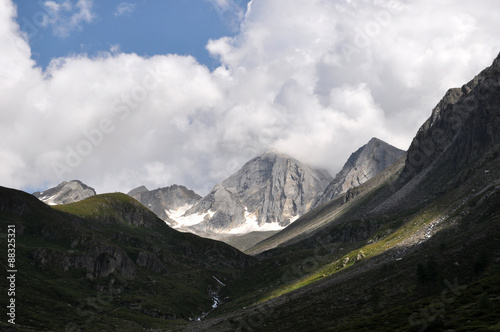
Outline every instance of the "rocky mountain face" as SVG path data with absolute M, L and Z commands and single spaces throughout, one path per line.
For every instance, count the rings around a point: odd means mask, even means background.
M 66 204 L 76 202 L 92 196 L 96 195 L 95 190 L 78 180 L 73 180 L 68 182 L 64 181 L 57 186 L 46 190 L 41 192 L 34 192 L 33 195 L 39 199 L 47 204 L 51 205 L 55 205 Z
M 466 181 L 470 181 L 471 177 L 480 170 L 492 187 L 498 185 L 491 168 L 482 168 L 484 163 L 493 163 L 499 153 L 493 148 L 500 143 L 500 132 L 494 128 L 500 128 L 500 54 L 492 64 L 469 82 L 460 88 L 450 89 L 432 111 L 430 118 L 421 126 L 412 142 L 407 154 L 380 174 L 359 186 L 348 190 L 324 206 L 313 210 L 285 230 L 264 241 L 248 252 L 254 253 L 288 243 L 304 239 L 307 235 L 334 220 L 339 223 L 340 216 L 369 220 L 375 216 L 400 214 L 409 209 L 428 204 L 454 188 L 461 188 Z M 473 193 L 482 192 L 481 182 L 476 180 L 475 188 L 460 193 L 464 201 L 468 200 Z M 361 231 L 343 230 L 350 235 L 350 240 L 354 241 L 367 232 Z M 324 237 L 332 236 L 333 230 L 324 230 Z M 479 162 L 479 166 L 469 166 Z
M 405 152 L 383 141 L 373 137 L 368 143 L 360 148 L 351 155 L 339 173 L 335 177 L 315 203 L 315 206 L 324 203 L 349 190 L 360 185 L 383 171 L 401 157 Z
M 443 98 L 432 111 L 431 116 L 419 129 L 409 148 L 404 166 L 397 182 L 392 187 L 398 191 L 374 210 L 378 212 L 388 212 L 397 211 L 409 203 L 413 204 L 422 203 L 427 200 L 442 193 L 443 189 L 436 180 L 424 188 L 421 183 L 426 181 L 430 173 L 434 174 L 435 179 L 447 177 L 450 185 L 459 186 L 471 176 L 472 170 L 464 171 L 465 167 L 485 154 L 485 152 L 500 141 L 500 133 L 498 129 L 500 125 L 500 61 L 500 54 L 490 66 L 482 71 L 469 82 L 461 87 L 448 90 Z M 496 159 L 496 152 L 491 152 L 488 158 Z M 458 169 L 462 169 L 460 174 L 456 174 Z
M 408 151 L 408 156 L 402 176 L 403 181 L 408 181 L 417 174 L 421 172 L 430 165 L 446 159 L 457 168 L 480 155 L 486 147 L 496 143 L 500 140 L 500 113 L 498 105 L 500 104 L 500 54 L 489 68 L 485 69 L 471 81 L 459 88 L 450 89 L 433 110 L 431 116 L 422 126 L 417 133 Z
M 152 211 L 160 218 L 170 224 L 177 224 L 168 215 L 174 211 L 185 211 L 195 203 L 202 198 L 201 196 L 183 186 L 174 185 L 149 191 L 145 186 L 141 186 L 134 189 L 129 192 L 128 195 L 134 198 L 150 209 Z
M 311 208 L 318 193 L 323 192 L 332 179 L 326 170 L 314 169 L 288 156 L 274 152 L 266 152 L 248 162 L 237 172 L 213 188 L 211 192 L 186 212 L 183 218 L 198 218 L 190 227 L 196 232 L 221 232 L 246 233 L 255 230 L 274 230 L 283 228 L 291 223 Z

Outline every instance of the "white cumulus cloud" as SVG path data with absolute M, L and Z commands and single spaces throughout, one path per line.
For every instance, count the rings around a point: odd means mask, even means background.
M 82 55 L 54 59 L 44 72 L 31 61 L 30 48 L 15 21 L 15 9 L 10 0 L 0 0 L 0 56 L 4 63 L 0 68 L 0 131 L 3 135 L 0 145 L 0 177 L 4 186 L 43 189 L 64 180 L 80 179 L 100 192 L 129 190 L 144 183 L 150 189 L 175 183 L 185 185 L 201 194 L 207 193 L 215 183 L 227 177 L 252 157 L 269 149 L 280 150 L 312 165 L 325 167 L 333 174 L 339 170 L 350 154 L 374 136 L 403 149 L 407 148 L 416 132 L 448 88 L 462 85 L 491 63 L 500 50 L 500 22 L 496 16 L 499 6 L 496 0 L 482 0 L 480 5 L 465 1 L 456 2 L 367 0 L 362 2 L 314 0 L 252 0 L 250 10 L 240 17 L 239 31 L 235 36 L 207 41 L 207 48 L 222 64 L 212 71 L 189 56 L 163 55 L 148 57 L 122 53 L 117 48 L 93 58 Z M 60 15 L 69 13 L 64 2 L 58 2 L 51 11 Z M 213 1 L 222 11 L 231 6 L 231 1 Z

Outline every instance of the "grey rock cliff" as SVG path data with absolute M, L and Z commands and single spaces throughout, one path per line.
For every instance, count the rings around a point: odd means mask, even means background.
M 468 83 L 459 88 L 450 89 L 433 110 L 431 116 L 421 127 L 412 142 L 401 178 L 402 182 L 407 182 L 432 164 L 439 161 L 445 161 L 458 167 L 468 162 L 483 152 L 485 148 L 500 141 L 500 90 L 500 53 L 491 66 L 485 69 Z
M 340 172 L 336 175 L 334 179 L 328 186 L 320 197 L 315 201 L 315 206 L 328 201 L 343 193 L 347 192 L 348 190 L 358 186 L 377 175 L 391 165 L 405 153 L 405 152 L 383 141 L 373 137 L 368 143 L 360 148 L 350 156 Z
M 186 205 L 192 205 L 203 197 L 201 196 L 183 186 L 175 185 L 170 186 L 149 191 L 145 186 L 138 187 L 132 190 L 127 194 L 140 202 L 151 210 L 160 218 L 164 220 L 172 221 L 167 215 L 166 210 L 174 210 Z
M 78 180 L 74 180 L 67 182 L 65 181 L 55 187 L 46 190 L 41 192 L 34 192 L 33 195 L 42 201 L 50 205 L 55 205 L 66 204 L 76 202 L 92 196 L 96 195 L 95 190 Z
M 430 173 L 436 179 L 447 179 L 445 186 L 451 186 L 458 187 L 472 174 L 472 170 L 466 170 L 467 166 L 485 155 L 487 151 L 500 142 L 500 76 L 500 53 L 490 66 L 482 71 L 468 83 L 459 88 L 450 89 L 432 111 L 431 115 L 418 131 L 409 148 L 403 169 L 399 175 L 398 180 L 392 187 L 398 191 L 372 211 L 379 213 L 393 213 L 410 204 L 414 205 L 423 203 L 433 196 L 437 197 L 444 192 L 443 185 L 433 185 L 436 180 L 431 182 L 427 180 Z M 488 158 L 495 159 L 497 152 L 489 152 Z
M 253 219 L 261 226 L 267 223 L 277 223 L 283 227 L 291 223 L 294 218 L 307 212 L 312 206 L 316 196 L 324 190 L 332 178 L 326 170 L 314 169 L 288 156 L 274 152 L 267 152 L 246 163 L 241 169 L 219 184 L 214 187 L 208 195 L 186 212 L 186 215 L 206 213 L 210 211 L 215 212 L 214 216 L 195 226 L 196 230 L 226 231 L 243 225 L 249 217 Z

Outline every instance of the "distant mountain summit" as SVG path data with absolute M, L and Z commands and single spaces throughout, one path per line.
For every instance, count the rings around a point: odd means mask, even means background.
M 328 201 L 345 192 L 352 188 L 356 187 L 377 175 L 383 171 L 401 157 L 405 152 L 377 138 L 372 138 L 369 142 L 353 153 L 351 155 L 339 173 L 335 177 L 325 190 L 321 196 L 319 196 L 315 204 L 318 205 Z
M 254 231 L 277 230 L 284 228 L 310 209 L 319 193 L 323 192 L 332 179 L 329 173 L 325 170 L 312 168 L 291 157 L 280 153 L 270 151 L 248 161 L 242 168 L 225 180 L 214 187 L 210 193 L 188 210 L 182 217 L 175 219 L 197 233 L 229 233 L 236 234 Z
M 47 204 L 52 205 L 57 205 L 66 204 L 70 203 L 77 202 L 86 198 L 96 195 L 95 190 L 78 180 L 73 180 L 68 182 L 65 181 L 54 187 L 41 192 L 34 192 L 33 195 L 39 199 Z
M 196 202 L 202 198 L 202 197 L 184 186 L 174 185 L 149 191 L 145 186 L 138 187 L 132 190 L 127 194 L 137 200 L 152 211 L 160 218 L 167 222 L 169 224 L 176 224 L 170 217 L 171 215 L 175 216 L 186 211 L 188 209 Z

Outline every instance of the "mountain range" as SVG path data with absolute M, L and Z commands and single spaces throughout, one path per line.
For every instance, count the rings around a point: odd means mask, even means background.
M 311 167 L 287 155 L 273 151 L 269 151 L 252 159 L 243 165 L 239 170 L 217 185 L 204 198 L 183 186 L 174 185 L 149 191 L 145 186 L 140 186 L 130 191 L 128 195 L 134 198 L 152 211 L 169 225 L 181 231 L 193 233 L 204 237 L 222 240 L 241 249 L 245 249 L 285 228 L 318 204 L 327 201 L 375 176 L 389 166 L 404 152 L 376 138 L 372 138 L 368 143 L 353 153 L 339 173 L 333 180 L 328 171 Z M 34 195 L 49 204 L 60 204 L 75 202 L 90 196 L 87 187 L 77 180 L 68 183 L 64 182 L 56 187 Z M 64 197 L 64 203 L 60 199 L 56 197 Z
M 174 226 L 178 224 L 168 216 L 175 212 L 185 210 L 196 202 L 201 199 L 201 196 L 183 186 L 175 185 L 170 185 L 172 186 L 157 189 L 150 191 L 144 186 L 137 187 L 129 192 L 128 195 L 134 198 L 155 213 L 159 218 L 163 220 L 169 225 Z
M 258 230 L 278 230 L 287 226 L 312 207 L 313 202 L 318 192 L 322 192 L 331 180 L 331 177 L 326 170 L 312 168 L 286 155 L 274 152 L 266 152 L 248 162 L 234 174 L 214 187 L 211 192 L 186 212 L 185 216 L 195 215 L 211 215 L 192 228 L 200 231 L 243 233 Z
M 360 172 L 356 164 L 363 165 L 367 159 L 382 162 L 388 155 L 377 150 L 384 145 L 372 139 L 359 153 L 355 152 L 341 172 L 333 179 L 322 172 L 273 152 L 256 157 L 184 212 L 184 216 L 204 217 L 191 226 L 220 230 L 237 229 L 248 222 L 245 217 L 251 216 L 256 225 L 276 224 L 285 228 L 248 248 L 245 254 L 224 243 L 176 231 L 131 196 L 117 193 L 93 196 L 71 204 L 50 206 L 24 192 L 0 187 L 0 219 L 4 228 L 15 224 L 18 273 L 16 302 L 20 307 L 16 328 L 28 331 L 76 330 L 177 331 L 488 331 L 500 328 L 500 150 L 500 53 L 492 64 L 463 86 L 448 91 L 416 134 L 407 152 L 393 151 L 389 156 L 396 161 L 367 180 L 373 165 Z M 376 157 L 360 157 L 369 146 Z M 317 194 L 313 195 L 302 185 L 307 180 Z M 265 200 L 253 206 L 253 196 Z M 0 306 L 7 307 L 7 298 L 2 296 Z M 142 187 L 131 194 L 148 193 Z M 2 269 L 8 270 L 6 260 L 1 260 Z M 9 289 L 4 277 L 1 288 Z M 333 199 L 321 198 L 327 192 Z M 10 327 L 2 321 L 2 328 Z

